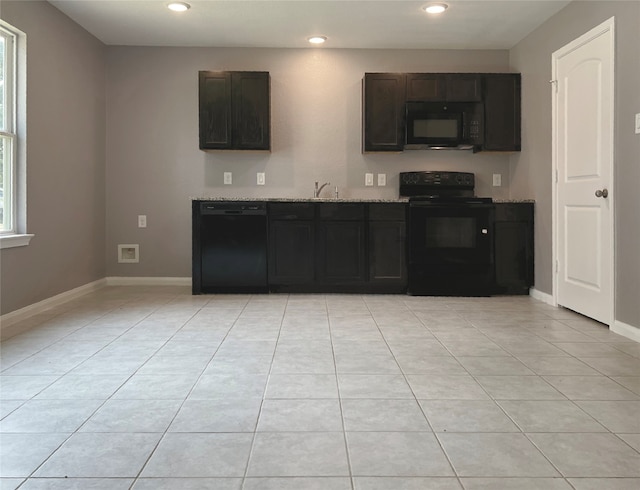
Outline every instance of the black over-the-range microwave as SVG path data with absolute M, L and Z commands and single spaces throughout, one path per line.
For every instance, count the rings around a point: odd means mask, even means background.
M 484 127 L 484 107 L 482 103 L 474 102 L 407 102 L 406 107 L 406 132 L 405 149 L 464 149 L 478 151 L 483 143 Z

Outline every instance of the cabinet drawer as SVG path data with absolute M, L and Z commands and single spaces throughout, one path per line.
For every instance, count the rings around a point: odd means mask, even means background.
M 406 221 L 406 203 L 371 203 L 369 206 L 369 219 L 372 221 Z
M 334 203 L 322 203 L 318 204 L 319 214 L 319 218 L 322 220 L 342 220 L 340 221 L 349 220 L 349 221 L 356 220 L 364 220 L 365 216 L 365 204 L 361 203 L 351 203 L 338 202 Z
M 526 203 L 495 203 L 495 221 L 528 221 L 533 222 L 534 212 L 534 207 L 533 203 L 528 202 Z
M 272 220 L 312 220 L 314 217 L 314 204 L 309 202 L 297 202 L 293 203 L 269 203 L 268 207 L 269 211 L 269 218 Z

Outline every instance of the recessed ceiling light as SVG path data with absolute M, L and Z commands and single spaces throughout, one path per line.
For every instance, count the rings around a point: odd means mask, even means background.
M 427 13 L 434 14 L 438 14 L 444 12 L 448 7 L 448 5 L 444 3 L 432 3 L 423 7 L 423 8 Z
M 168 8 L 173 11 L 179 12 L 183 12 L 187 10 L 191 7 L 188 3 L 182 2 L 172 2 L 167 5 L 167 9 Z
M 327 37 L 325 36 L 312 36 L 307 39 L 309 43 L 314 44 L 323 44 L 327 39 Z

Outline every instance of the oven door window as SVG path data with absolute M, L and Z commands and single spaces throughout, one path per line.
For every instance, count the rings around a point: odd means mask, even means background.
M 435 217 L 429 218 L 425 233 L 425 245 L 427 249 L 474 249 L 477 243 L 476 234 L 476 219 L 472 217 Z
M 409 257 L 411 264 L 487 264 L 492 262 L 492 244 L 490 232 L 490 226 L 493 212 L 491 206 L 411 206 L 410 217 Z

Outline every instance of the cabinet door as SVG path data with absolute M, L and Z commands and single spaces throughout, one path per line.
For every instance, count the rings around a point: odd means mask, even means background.
M 447 77 L 446 86 L 446 101 L 456 101 L 465 102 L 482 101 L 482 80 L 480 76 L 476 74 L 452 74 Z
M 482 101 L 482 78 L 477 74 L 456 74 L 426 73 L 424 74 L 407 74 L 407 101 L 452 101 L 461 102 Z
M 233 116 L 232 120 L 233 144 L 234 149 L 247 150 L 270 150 L 270 81 L 268 72 L 232 72 L 232 100 Z
M 486 74 L 484 78 L 485 124 L 485 134 L 483 150 L 490 151 L 521 151 L 521 81 L 520 74 Z
M 232 91 L 231 76 L 229 72 L 215 72 L 199 71 L 199 135 L 200 149 L 228 149 L 232 148 L 231 91 Z
M 446 96 L 446 86 L 447 76 L 444 74 L 415 73 L 406 75 L 406 79 L 407 101 L 444 101 Z
M 315 267 L 314 257 L 315 253 L 314 220 L 277 220 L 270 223 L 269 249 L 269 285 L 305 284 L 312 283 L 315 277 L 314 271 Z
M 404 221 L 370 221 L 369 226 L 369 282 L 374 283 L 397 283 L 401 288 L 406 284 L 406 263 L 405 259 L 406 239 L 406 225 Z
M 362 283 L 366 282 L 365 258 L 365 226 L 364 221 L 321 221 L 318 225 L 318 251 L 317 262 L 318 278 L 321 283 L 337 285 L 345 284 Z
M 402 151 L 404 145 L 405 131 L 405 74 L 389 73 L 365 74 L 363 83 L 364 101 L 363 99 L 364 112 L 363 131 L 364 151 Z
M 497 203 L 494 229 L 496 280 L 498 294 L 528 294 L 530 288 L 534 283 L 533 203 Z

